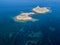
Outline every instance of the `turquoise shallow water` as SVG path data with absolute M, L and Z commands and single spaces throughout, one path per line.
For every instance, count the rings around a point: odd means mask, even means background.
M 55 1 L 50 2 L 52 1 L 41 1 L 40 4 L 37 0 L 37 2 L 32 1 L 35 3 L 22 3 L 24 2 L 19 3 L 15 3 L 14 1 L 13 5 L 10 1 L 10 3 L 7 2 L 6 4 L 6 1 L 1 1 L 0 6 L 0 45 L 60 45 L 59 41 L 60 43 L 60 8 L 59 3 L 60 5 L 59 1 L 53 2 Z M 33 10 L 31 9 L 37 6 L 38 5 L 41 7 L 48 7 L 51 11 L 52 9 L 52 12 L 44 14 L 36 14 L 33 16 L 32 17 L 40 20 L 36 22 L 27 22 L 23 23 L 19 22 L 15 22 L 13 19 L 13 17 L 18 15 L 19 14 L 23 12 L 30 12 Z

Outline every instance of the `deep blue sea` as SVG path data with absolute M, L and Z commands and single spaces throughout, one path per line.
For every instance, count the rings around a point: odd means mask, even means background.
M 35 0 L 25 0 L 27 1 L 23 0 L 0 0 L 0 45 L 60 45 L 60 1 L 58 0 L 41 0 L 43 1 L 37 0 L 39 1 Z M 43 7 L 47 7 L 52 11 L 50 13 L 42 14 L 36 14 L 31 17 L 38 19 L 40 19 L 38 21 L 34 22 L 29 21 L 27 22 L 21 23 L 23 22 L 18 22 L 14 21 L 13 17 L 14 17 L 22 13 L 27 12 L 31 12 L 34 7 L 36 7 L 37 6 Z

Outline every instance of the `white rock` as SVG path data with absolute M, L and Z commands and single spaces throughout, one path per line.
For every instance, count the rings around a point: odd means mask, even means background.
M 42 7 L 42 8 L 38 6 L 32 9 L 34 11 L 32 12 L 41 13 L 46 13 L 50 11 L 48 8 L 44 7 Z
M 23 13 L 19 15 L 14 18 L 16 22 L 17 21 L 36 21 L 38 20 L 31 17 L 26 13 Z M 28 14 L 32 14 L 34 13 L 30 13 Z

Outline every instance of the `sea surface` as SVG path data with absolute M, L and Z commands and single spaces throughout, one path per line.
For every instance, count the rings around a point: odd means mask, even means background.
M 19 0 L 15 1 L 17 0 L 9 0 L 11 1 L 7 0 L 1 0 L 0 3 L 0 45 L 60 45 L 60 1 L 58 0 L 48 0 L 44 1 L 46 0 L 39 1 L 41 0 L 36 1 L 32 0 L 29 1 L 25 0 L 27 1 L 21 0 L 23 1 Z M 32 12 L 32 9 L 36 7 L 36 6 L 45 7 L 46 7 L 51 10 L 51 12 L 44 14 L 35 14 L 31 16 L 34 18 L 39 20 L 35 22 L 29 21 L 23 23 L 21 22 L 16 22 L 14 19 L 14 17 L 22 13 L 27 12 Z

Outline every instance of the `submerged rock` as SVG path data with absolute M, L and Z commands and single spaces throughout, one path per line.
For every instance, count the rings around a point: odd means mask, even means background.
M 50 26 L 49 28 L 51 31 L 55 31 L 56 29 L 54 27 Z

